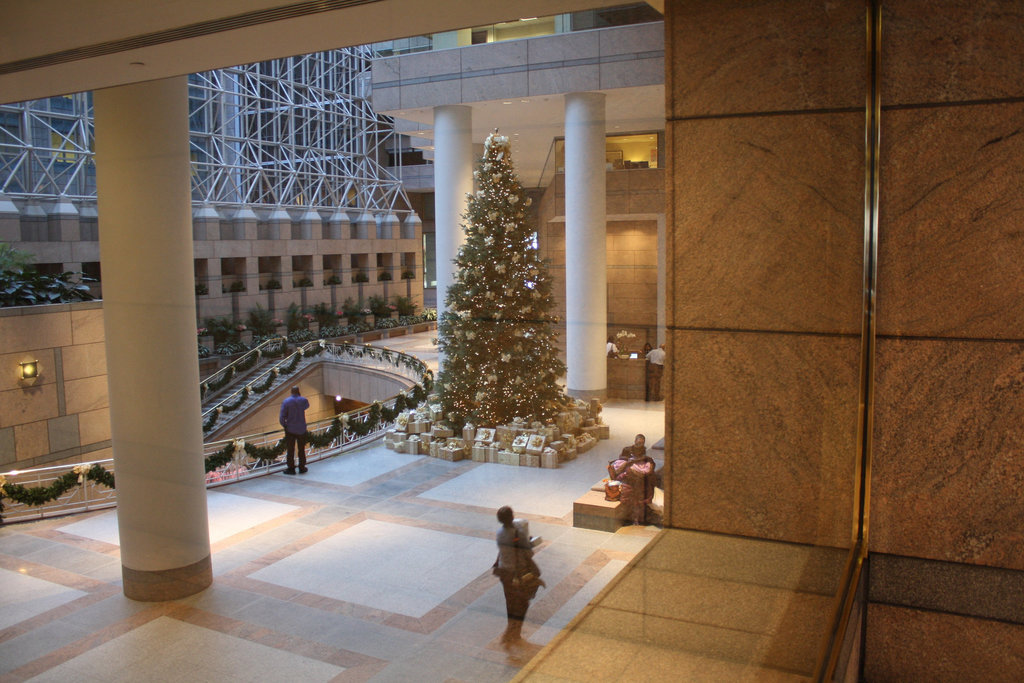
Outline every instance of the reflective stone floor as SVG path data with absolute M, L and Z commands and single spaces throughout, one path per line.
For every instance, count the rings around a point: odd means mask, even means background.
M 0 527 L 0 681 L 504 681 L 514 677 L 657 533 L 658 529 L 631 527 L 614 534 L 572 528 L 572 502 L 603 477 L 605 464 L 640 431 L 653 443 L 663 437 L 662 403 L 608 402 L 604 417 L 612 426 L 612 439 L 556 470 L 541 470 L 396 454 L 379 445 L 313 464 L 307 475 L 290 477 L 278 474 L 209 491 L 214 586 L 190 598 L 164 603 L 137 603 L 122 596 L 115 511 L 107 511 Z M 499 642 L 506 623 L 501 587 L 489 571 L 494 559 L 495 508 L 510 504 L 544 540 L 535 556 L 547 583 L 532 603 L 523 632 L 525 641 L 508 651 Z

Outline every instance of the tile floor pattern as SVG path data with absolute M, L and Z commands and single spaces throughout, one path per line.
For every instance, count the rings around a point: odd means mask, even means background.
M 379 444 L 312 465 L 307 475 L 292 478 L 277 474 L 209 491 L 209 510 L 215 580 L 212 587 L 190 598 L 164 603 L 139 603 L 123 597 L 114 510 L 0 527 L 0 681 L 237 681 L 504 681 L 510 679 L 584 607 L 656 534 L 657 529 L 631 527 L 614 534 L 572 528 L 572 501 L 601 479 L 607 462 L 640 431 L 653 443 L 663 436 L 663 404 L 612 401 L 605 407 L 613 438 L 557 470 L 531 470 L 465 461 L 450 463 L 426 457 L 395 454 Z M 535 555 L 547 583 L 532 604 L 522 633 L 530 644 L 509 654 L 498 642 L 506 624 L 502 590 L 489 570 L 494 558 L 495 508 L 510 503 L 544 541 Z

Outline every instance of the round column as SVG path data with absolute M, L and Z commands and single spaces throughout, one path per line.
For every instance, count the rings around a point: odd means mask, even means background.
M 463 105 L 447 105 L 434 108 L 434 141 L 435 145 L 434 166 L 435 190 L 435 240 L 437 295 L 437 307 L 439 316 L 444 310 L 444 302 L 448 288 L 454 280 L 455 267 L 453 262 L 464 239 L 461 222 L 466 206 L 466 194 L 473 192 L 473 161 L 471 131 L 471 108 Z
M 607 334 L 606 209 L 605 132 L 605 95 L 600 93 L 570 93 L 565 96 L 565 175 L 566 331 L 567 389 L 569 394 L 581 398 L 604 398 L 607 394 L 606 338 Z
M 117 510 L 124 591 L 128 598 L 147 601 L 176 599 L 198 592 L 211 584 L 212 578 L 203 460 L 193 279 L 187 80 L 185 76 L 96 91 L 94 95 L 97 187 L 111 430 L 117 492 Z

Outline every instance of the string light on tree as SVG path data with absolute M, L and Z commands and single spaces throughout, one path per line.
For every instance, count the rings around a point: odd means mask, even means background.
M 566 369 L 557 356 L 550 279 L 536 247 L 535 233 L 527 214 L 531 201 L 524 192 L 512 165 L 510 140 L 496 131 L 486 139 L 484 155 L 474 175 L 479 190 L 468 195 L 463 227 L 466 238 L 455 259 L 457 270 L 445 298 L 446 309 L 438 324 L 438 345 L 446 360 L 436 383 L 445 414 L 457 427 L 468 421 L 479 426 L 504 424 L 516 417 L 543 420 L 562 410 L 569 400 L 556 381 Z

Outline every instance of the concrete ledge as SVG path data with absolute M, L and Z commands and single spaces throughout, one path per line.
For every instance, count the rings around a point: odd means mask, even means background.
M 620 501 L 607 501 L 603 492 L 589 491 L 573 503 L 573 527 L 584 528 L 609 532 L 614 532 L 626 524 L 626 512 L 623 508 Z

